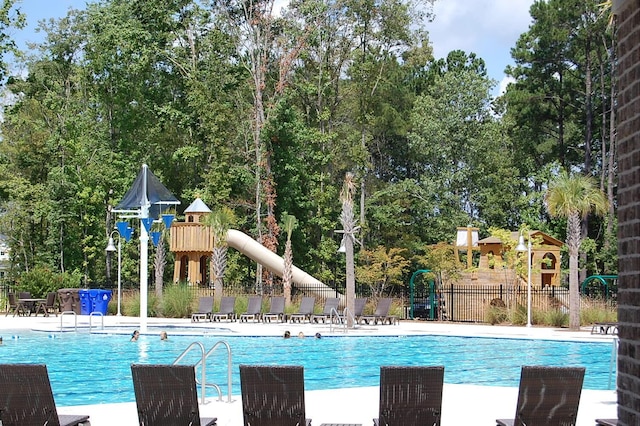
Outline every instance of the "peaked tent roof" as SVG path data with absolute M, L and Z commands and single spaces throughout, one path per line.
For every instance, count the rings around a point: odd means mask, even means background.
M 148 202 L 150 206 L 149 211 L 149 216 L 158 219 L 162 211 L 168 205 L 177 205 L 181 203 L 160 181 L 148 168 L 147 164 L 143 164 L 140 172 L 134 181 L 131 187 L 120 202 L 113 211 L 124 210 L 133 210 L 140 209 Z

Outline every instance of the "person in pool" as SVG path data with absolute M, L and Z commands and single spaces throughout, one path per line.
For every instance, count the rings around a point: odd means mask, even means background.
M 130 341 L 137 341 L 139 336 L 139 331 L 137 330 L 135 330 L 132 334 Z
M 291 332 L 287 330 L 287 331 L 284 332 L 284 338 L 287 339 L 291 337 L 290 333 Z
M 160 340 L 164 341 L 168 339 L 168 336 L 166 331 L 161 331 L 160 336 Z

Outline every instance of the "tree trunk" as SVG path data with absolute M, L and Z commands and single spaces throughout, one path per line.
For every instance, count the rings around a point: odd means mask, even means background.
M 567 243 L 569 255 L 569 325 L 572 330 L 576 330 L 580 328 L 580 310 L 578 264 L 578 257 L 580 244 L 581 226 L 580 218 L 577 212 L 569 215 L 567 219 Z
M 154 265 L 155 269 L 155 286 L 156 296 L 160 299 L 162 298 L 163 288 L 163 283 L 164 269 L 166 265 L 166 256 L 165 249 L 164 240 L 161 236 L 158 243 L 155 255 Z

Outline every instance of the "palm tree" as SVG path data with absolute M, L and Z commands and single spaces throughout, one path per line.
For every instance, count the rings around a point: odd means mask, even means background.
M 283 215 L 283 222 L 282 227 L 287 234 L 287 237 L 284 254 L 284 266 L 282 278 L 283 280 L 283 290 L 285 298 L 285 306 L 289 306 L 291 302 L 291 287 L 293 276 L 293 257 L 291 245 L 291 237 L 292 231 L 297 227 L 297 221 L 296 217 L 285 212 Z
M 546 206 L 550 216 L 567 218 L 567 232 L 566 242 L 569 254 L 569 325 L 571 329 L 578 329 L 580 325 L 578 265 L 578 255 L 582 240 L 581 233 L 581 220 L 586 218 L 592 211 L 601 216 L 607 213 L 608 202 L 606 197 L 591 178 L 586 176 L 577 174 L 571 175 L 564 171 L 550 184 L 545 197 Z
M 213 251 L 211 257 L 210 269 L 211 273 L 211 279 L 214 285 L 214 299 L 218 304 L 222 298 L 224 273 L 226 269 L 227 255 L 227 243 L 226 238 L 228 230 L 233 224 L 235 220 L 235 216 L 232 210 L 227 207 L 222 207 L 206 217 L 203 221 L 211 228 L 213 239 Z
M 353 313 L 355 304 L 355 272 L 354 251 L 353 244 L 355 240 L 354 234 L 359 228 L 356 224 L 353 208 L 353 196 L 355 192 L 355 176 L 350 172 L 346 173 L 342 190 L 340 194 L 340 199 L 342 203 L 342 209 L 340 219 L 343 229 L 343 241 L 345 246 L 346 264 L 346 306 L 348 311 Z M 354 325 L 353 317 L 348 315 L 347 322 L 347 326 L 352 329 Z

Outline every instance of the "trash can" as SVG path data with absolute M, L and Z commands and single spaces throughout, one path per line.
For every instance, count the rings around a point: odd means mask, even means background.
M 60 303 L 60 308 L 61 312 L 74 312 L 77 314 L 81 314 L 81 309 L 79 295 L 79 289 L 68 288 L 58 289 L 58 295 Z
M 80 315 L 87 315 L 91 314 L 92 310 L 92 306 L 90 296 L 90 290 L 86 289 L 79 289 L 78 292 L 80 303 Z
M 112 294 L 111 290 L 92 289 L 88 291 L 91 302 L 91 312 L 99 312 L 105 315 L 107 314 L 109 301 L 111 300 Z

